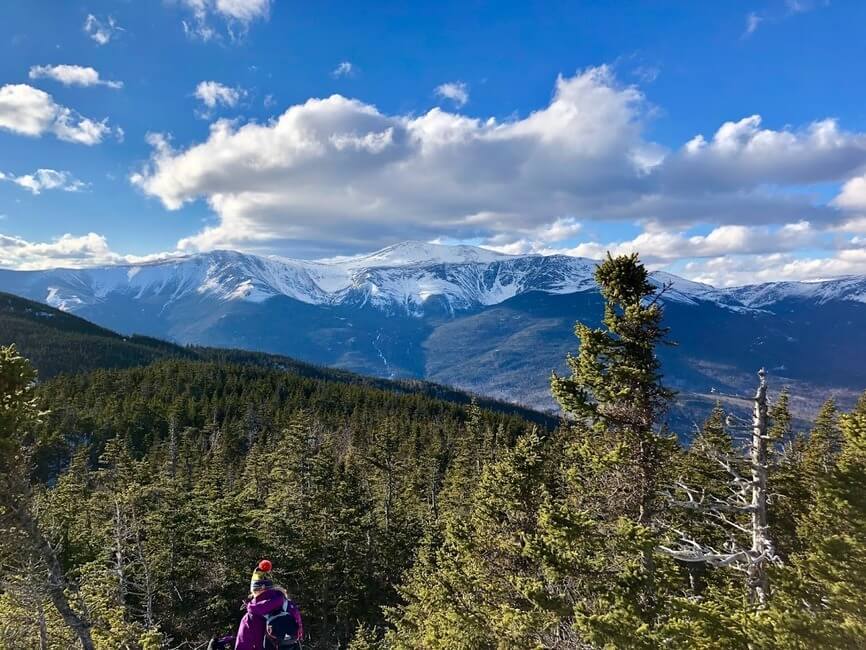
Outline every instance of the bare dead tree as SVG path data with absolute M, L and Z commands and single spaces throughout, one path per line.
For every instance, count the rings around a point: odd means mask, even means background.
M 44 587 L 49 598 L 65 623 L 77 636 L 83 650 L 93 650 L 94 646 L 90 631 L 91 626 L 86 617 L 72 606 L 68 594 L 77 597 L 77 586 L 69 580 L 63 569 L 56 550 L 45 536 L 32 510 L 33 495 L 29 482 L 18 472 L 10 472 L 0 486 L 0 508 L 8 522 L 22 533 L 27 549 L 39 563 L 45 567 L 47 578 Z M 78 609 L 83 610 L 82 603 Z
M 150 629 L 156 626 L 154 614 L 155 588 L 152 577 L 151 563 L 144 545 L 144 533 L 139 515 L 136 494 L 124 485 L 125 480 L 112 463 L 106 470 L 110 477 L 107 492 L 110 496 L 111 514 L 111 535 L 112 541 L 110 566 L 117 582 L 118 601 L 137 618 L 142 620 L 146 629 Z
M 661 552 L 679 561 L 727 568 L 744 572 L 752 602 L 761 607 L 765 605 L 769 594 L 768 566 L 779 561 L 769 529 L 767 508 L 768 504 L 768 407 L 766 373 L 762 368 L 758 373 L 760 382 L 753 401 L 753 411 L 748 458 L 738 458 L 707 448 L 703 452 L 728 474 L 728 494 L 723 497 L 706 494 L 704 489 L 677 482 L 668 493 L 670 503 L 675 506 L 700 513 L 711 523 L 721 527 L 728 532 L 728 540 L 720 549 L 705 541 L 696 539 L 684 531 L 670 527 L 677 539 L 670 544 L 658 547 Z

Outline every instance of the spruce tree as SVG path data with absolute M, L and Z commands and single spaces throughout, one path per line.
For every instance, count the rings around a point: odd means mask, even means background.
M 594 328 L 584 323 L 577 323 L 575 333 L 580 342 L 579 352 L 566 358 L 572 375 L 564 378 L 554 373 L 551 382 L 552 393 L 566 415 L 588 421 L 602 448 L 608 448 L 620 464 L 623 480 L 615 487 L 624 516 L 648 526 L 653 518 L 658 489 L 658 471 L 671 445 L 658 434 L 662 418 L 675 394 L 662 384 L 661 365 L 655 349 L 665 343 L 668 330 L 662 326 L 662 311 L 655 288 L 649 281 L 647 272 L 636 254 L 615 257 L 610 256 L 596 268 L 595 277 L 605 302 L 603 328 Z
M 514 647 L 540 647 L 541 639 L 557 626 L 558 616 L 549 605 L 544 577 L 530 550 L 536 535 L 538 511 L 544 498 L 542 441 L 535 432 L 521 436 L 513 449 L 504 451 L 500 460 L 485 467 L 472 494 L 470 510 L 462 517 L 448 518 L 441 545 L 423 543 L 418 558 L 401 592 L 407 604 L 391 613 L 395 629 L 386 637 L 386 646 L 396 650 L 422 648 L 430 650 L 452 648 L 469 650 Z
M 0 533 L 16 538 L 22 543 L 15 555 L 16 562 L 30 564 L 34 562 L 38 565 L 36 577 L 65 623 L 72 629 L 84 650 L 94 650 L 94 644 L 90 621 L 83 615 L 80 600 L 74 604 L 70 601 L 69 594 L 77 595 L 77 585 L 70 581 L 36 514 L 30 476 L 30 457 L 22 444 L 32 435 L 39 418 L 38 406 L 33 391 L 36 374 L 29 362 L 18 354 L 14 346 L 0 347 Z
M 805 515 L 798 531 L 803 549 L 792 556 L 787 566 L 777 569 L 773 599 L 767 616 L 755 622 L 753 637 L 757 646 L 843 648 L 863 647 L 866 642 L 866 615 L 863 608 L 863 595 L 866 591 L 866 455 L 866 402 L 861 401 L 855 411 L 840 418 L 841 447 L 835 467 L 820 478 L 811 508 Z

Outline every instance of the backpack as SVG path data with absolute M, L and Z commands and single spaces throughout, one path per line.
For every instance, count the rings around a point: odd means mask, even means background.
M 269 615 L 265 616 L 266 622 L 266 648 L 280 648 L 286 646 L 292 647 L 298 635 L 299 627 L 298 621 L 300 617 L 297 606 L 288 598 L 284 598 L 282 608 Z

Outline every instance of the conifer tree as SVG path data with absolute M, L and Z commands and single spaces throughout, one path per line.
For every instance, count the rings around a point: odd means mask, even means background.
M 42 528 L 33 509 L 33 495 L 29 473 L 29 459 L 21 444 L 35 429 L 39 413 L 33 391 L 36 375 L 31 365 L 18 354 L 14 346 L 0 347 L 0 478 L 0 532 L 17 537 L 23 544 L 18 560 L 36 560 L 40 567 L 37 575 L 54 606 L 64 621 L 74 632 L 84 650 L 94 650 L 94 644 L 90 623 L 78 608 L 71 603 L 68 594 L 76 592 L 76 586 L 69 579 Z
M 756 645 L 782 647 L 861 648 L 866 640 L 866 615 L 863 608 L 863 595 L 866 591 L 866 490 L 866 421 L 866 402 L 861 401 L 855 411 L 840 418 L 841 447 L 835 467 L 820 478 L 812 507 L 806 515 L 798 531 L 804 548 L 793 556 L 787 566 L 776 570 L 774 598 L 766 617 L 757 621 L 753 632 Z
M 513 647 L 537 647 L 545 632 L 557 626 L 557 614 L 548 607 L 543 575 L 528 551 L 536 531 L 538 510 L 544 498 L 542 442 L 536 432 L 521 436 L 512 450 L 503 451 L 501 459 L 485 468 L 472 495 L 470 510 L 465 517 L 447 519 L 441 545 L 424 544 L 407 582 L 401 590 L 407 605 L 391 612 L 395 629 L 386 637 L 386 646 L 395 650 L 453 648 L 461 649 Z
M 804 455 L 805 470 L 813 488 L 817 483 L 821 476 L 829 474 L 836 465 L 836 461 L 841 451 L 843 442 L 842 434 L 839 423 L 839 417 L 835 401 L 831 397 L 821 407 L 809 436 Z
M 667 329 L 662 326 L 662 312 L 656 292 L 636 254 L 614 258 L 610 256 L 596 268 L 595 277 L 605 302 L 603 328 L 594 328 L 579 322 L 574 329 L 581 344 L 577 355 L 568 355 L 567 362 L 572 374 L 568 377 L 561 377 L 554 373 L 551 382 L 552 393 L 566 414 L 589 422 L 595 435 L 619 462 L 624 476 L 617 486 L 610 486 L 618 491 L 617 500 L 622 504 L 622 514 L 646 526 L 652 522 L 658 489 L 658 471 L 670 446 L 658 433 L 662 418 L 674 394 L 662 384 L 661 365 L 656 353 L 657 346 L 666 342 Z

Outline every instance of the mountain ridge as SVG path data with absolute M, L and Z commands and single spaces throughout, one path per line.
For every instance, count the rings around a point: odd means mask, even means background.
M 410 313 L 422 313 L 424 303 L 433 296 L 443 296 L 454 310 L 493 305 L 527 291 L 538 290 L 550 293 L 570 293 L 593 289 L 595 260 L 564 255 L 506 254 L 479 247 L 405 241 L 368 254 L 312 260 L 260 255 L 225 249 L 136 263 L 21 271 L 0 268 L 0 288 L 73 312 L 113 291 L 137 292 L 138 296 L 175 287 L 168 298 L 175 299 L 184 291 L 211 294 L 220 299 L 259 302 L 281 295 L 312 304 L 370 304 L 383 308 L 402 306 Z M 819 297 L 822 301 L 841 299 L 866 302 L 866 276 L 846 276 L 815 281 L 781 281 L 722 288 L 686 279 L 663 270 L 650 274 L 657 286 L 670 285 L 667 300 L 711 300 L 732 308 L 761 308 L 783 297 Z M 51 278 L 40 286 L 38 278 Z
M 79 269 L 28 271 L 0 270 L 0 290 L 56 306 L 123 334 L 137 333 L 183 344 L 261 351 L 372 376 L 428 380 L 541 409 L 555 408 L 547 390 L 550 371 L 565 372 L 564 358 L 578 346 L 572 332 L 575 320 L 597 325 L 602 315 L 601 297 L 593 277 L 596 261 L 566 256 L 506 255 L 473 247 L 405 242 L 368 255 L 313 261 L 266 257 L 232 251 L 217 251 L 157 262 Z M 663 292 L 666 322 L 680 346 L 660 351 L 666 377 L 684 394 L 709 395 L 711 391 L 736 392 L 750 389 L 755 369 L 765 365 L 781 382 L 797 387 L 813 401 L 820 395 L 838 394 L 842 403 L 866 386 L 866 277 L 849 276 L 818 282 L 772 283 L 720 289 L 659 271 L 650 278 Z
M 319 260 L 303 260 L 225 250 L 218 250 L 138 263 L 26 271 L 0 269 L 0 288 L 72 312 L 115 291 L 131 293 L 140 298 L 153 293 L 167 294 L 169 302 L 191 291 L 220 299 L 261 302 L 280 295 L 311 304 L 369 304 L 384 309 L 402 308 L 410 314 L 420 315 L 430 297 L 444 297 L 452 312 L 497 304 L 522 293 L 535 290 L 550 293 L 571 293 L 594 289 L 594 260 L 563 255 L 509 255 L 474 246 L 433 244 L 407 241 L 368 254 Z M 670 285 L 666 299 L 686 302 L 697 299 L 710 300 L 732 308 L 760 308 L 773 301 L 774 294 L 790 296 L 822 295 L 824 299 L 851 299 L 866 303 L 866 277 L 848 276 L 815 282 L 781 282 L 720 288 L 686 279 L 663 270 L 650 274 L 657 286 Z M 841 296 L 837 287 L 855 285 L 854 297 Z

